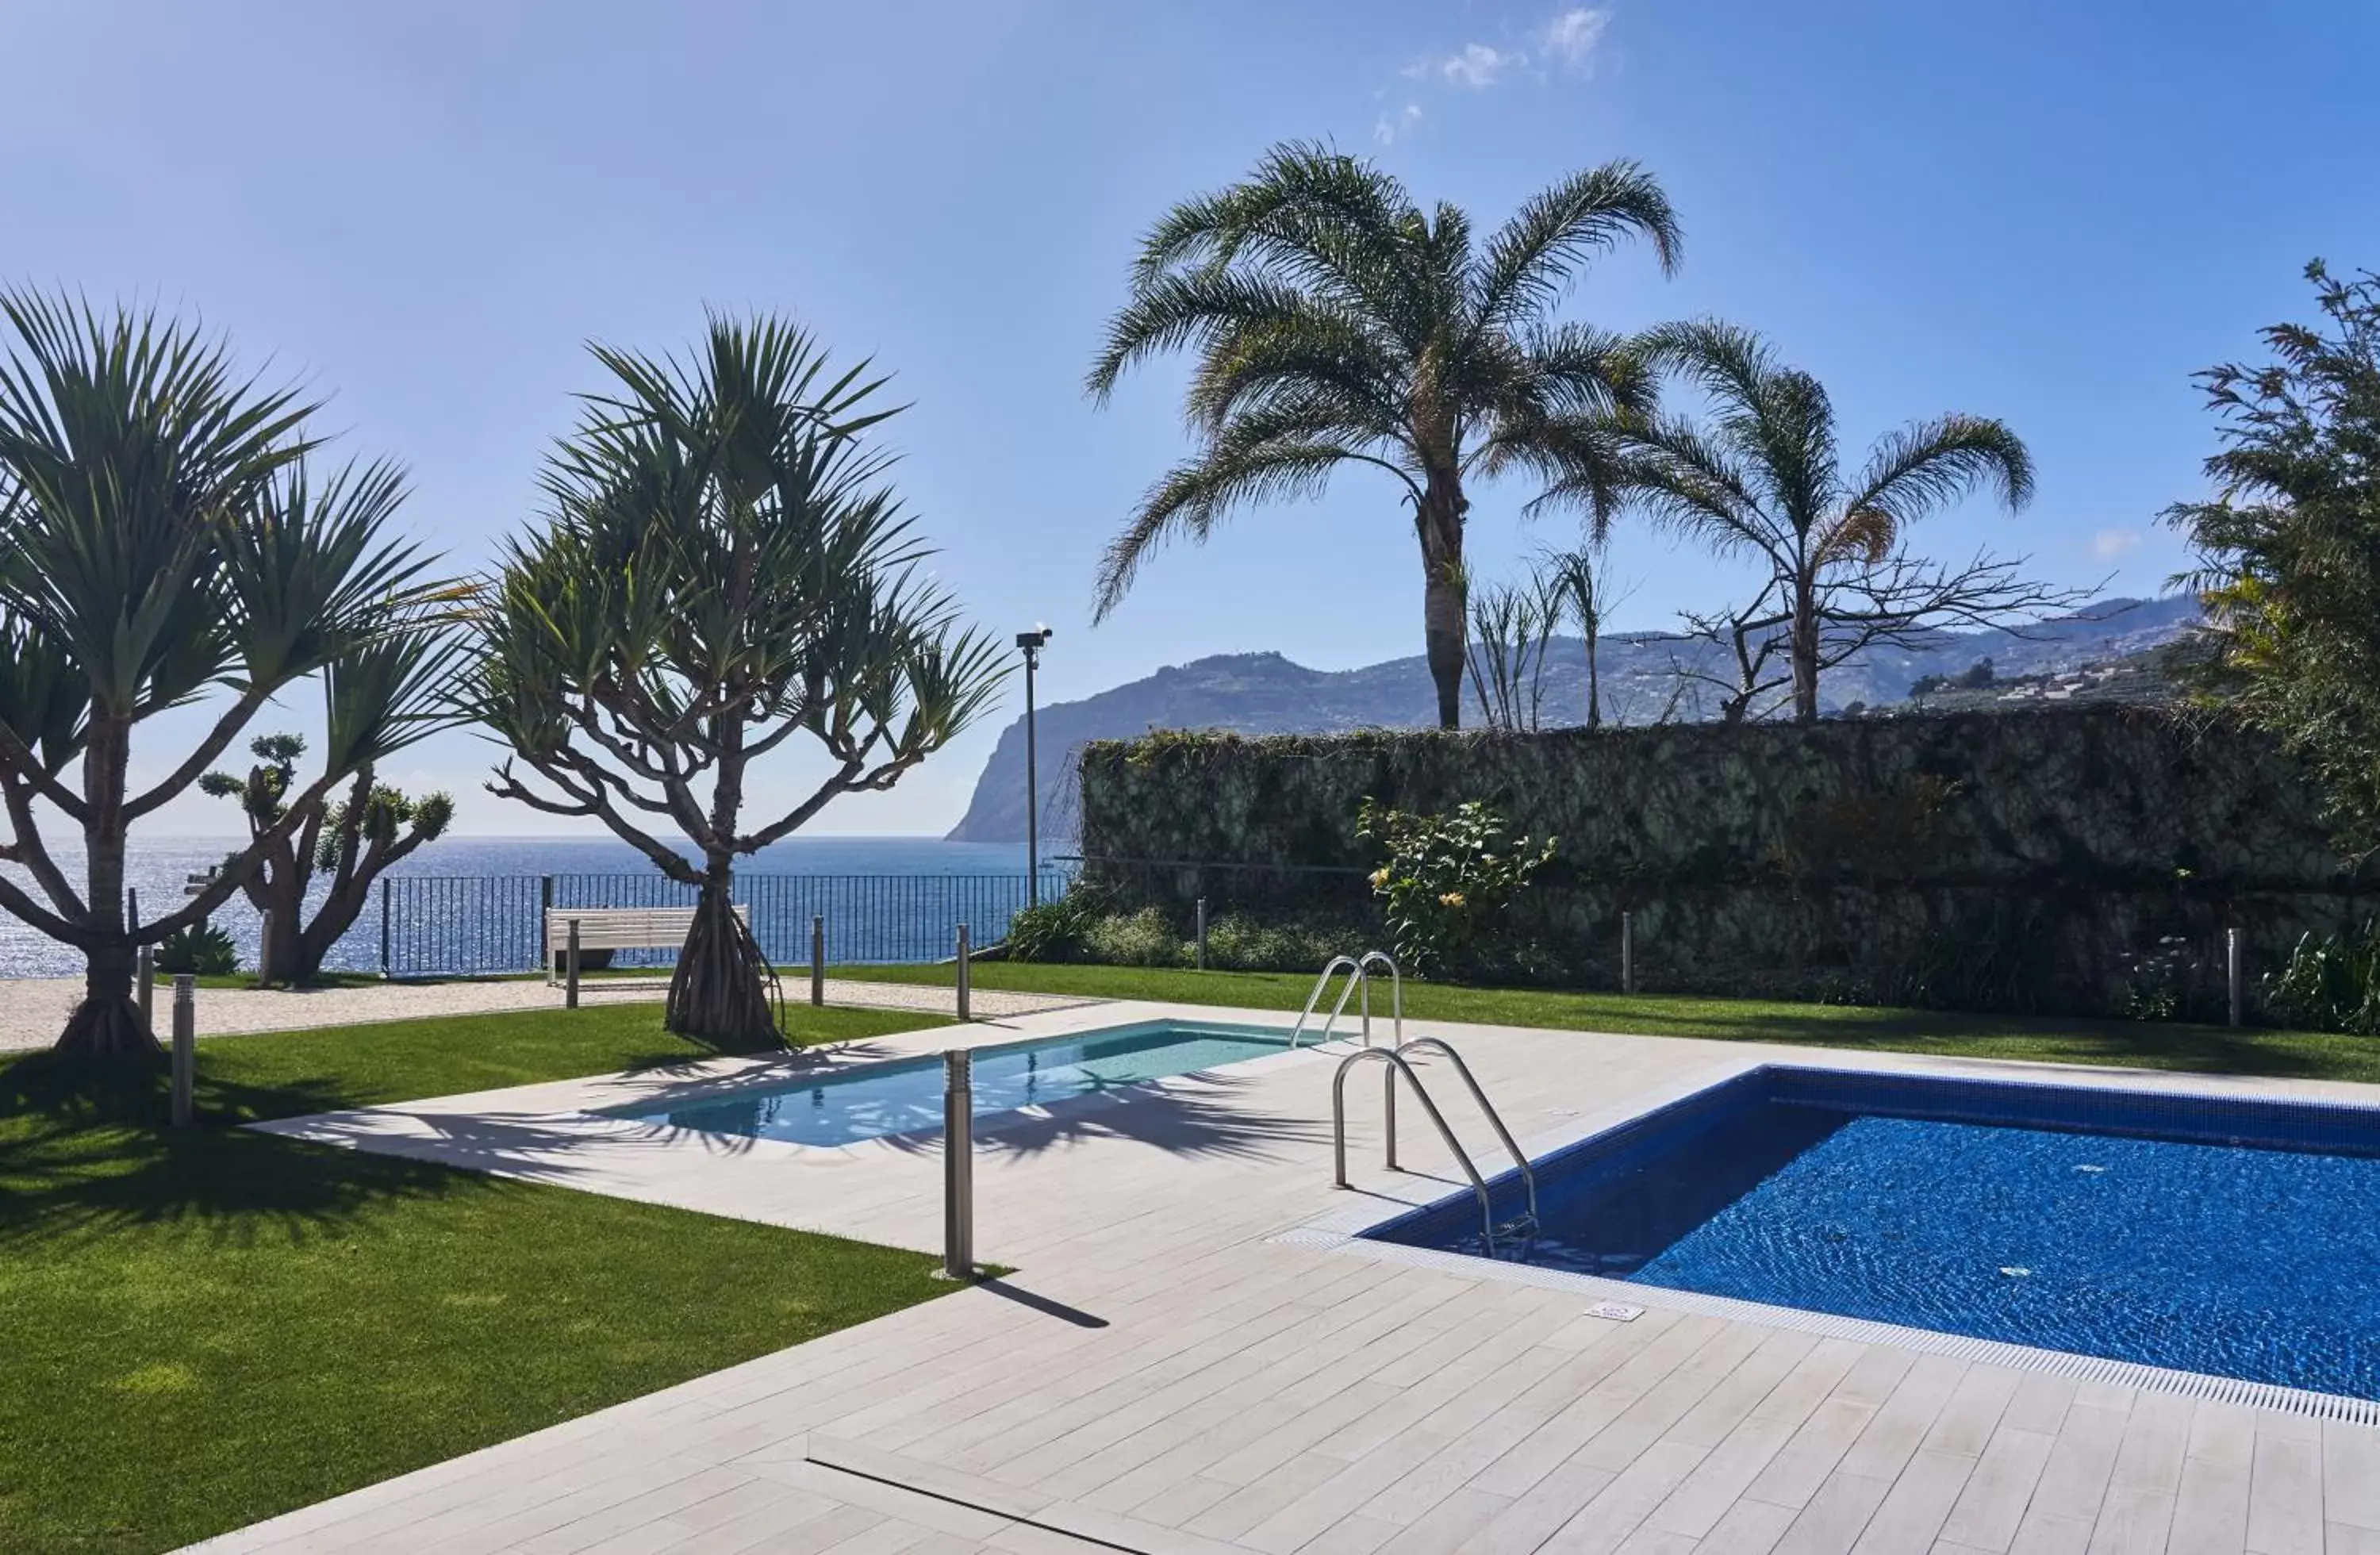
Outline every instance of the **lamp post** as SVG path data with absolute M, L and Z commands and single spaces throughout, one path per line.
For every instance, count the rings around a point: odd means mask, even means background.
M 1027 883 L 1028 904 L 1038 905 L 1038 800 L 1036 769 L 1037 754 L 1035 711 L 1035 681 L 1038 655 L 1053 633 L 1045 624 L 1038 624 L 1034 629 L 1017 634 L 1014 640 L 1023 654 L 1025 671 L 1026 708 L 1026 818 L 1028 880 Z

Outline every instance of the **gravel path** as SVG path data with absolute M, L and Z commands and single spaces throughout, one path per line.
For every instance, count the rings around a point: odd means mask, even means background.
M 197 1031 L 200 1037 L 327 1027 L 424 1017 L 562 1007 L 564 991 L 531 978 L 516 980 L 395 983 L 293 992 L 201 989 L 196 996 Z M 80 978 L 0 979 L 0 1051 L 45 1047 L 55 1040 L 82 990 Z M 955 994 L 948 989 L 830 978 L 824 992 L 830 1004 L 953 1014 Z M 999 990 L 976 990 L 971 1001 L 975 1016 L 996 1018 L 1037 1013 L 1089 1001 Z M 665 988 L 658 979 L 589 979 L 582 984 L 582 1003 L 656 1002 Z M 161 984 L 155 1018 L 162 1033 L 166 1021 L 171 985 Z M 807 980 L 788 979 L 788 999 L 807 998 Z

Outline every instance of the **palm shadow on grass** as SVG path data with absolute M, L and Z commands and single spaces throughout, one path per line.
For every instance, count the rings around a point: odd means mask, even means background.
M 198 1119 L 186 1129 L 170 1127 L 170 1076 L 163 1064 L 43 1053 L 0 1064 L 0 1245 L 97 1236 L 134 1227 L 199 1223 L 242 1243 L 347 1231 L 362 1212 L 382 1202 L 475 1193 L 482 1185 L 468 1176 L 419 1162 L 314 1148 L 232 1126 L 250 1117 L 292 1115 L 336 1104 L 335 1091 L 310 1086 L 252 1087 L 203 1081 L 197 1089 Z

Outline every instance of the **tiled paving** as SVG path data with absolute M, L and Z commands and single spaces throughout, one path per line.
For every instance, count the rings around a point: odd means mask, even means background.
M 978 1256 L 1015 1269 L 1008 1278 L 225 1537 L 211 1551 L 1257 1551 L 1269 1555 L 1440 1551 L 1816 1552 L 2380 1551 L 2380 1429 L 1676 1309 L 1649 1290 L 1633 1323 L 1589 1317 L 1578 1292 L 1272 1240 L 1348 1201 L 1329 1186 L 1329 1057 L 1309 1051 L 979 1125 Z M 580 1112 L 691 1082 L 684 1074 L 548 1086 L 277 1125 L 295 1133 L 672 1204 L 930 1248 L 940 1245 L 940 1160 L 932 1141 L 880 1141 L 826 1150 L 658 1131 Z M 2032 1068 L 1576 1034 L 1432 1027 L 1456 1040 L 1522 1138 L 1580 1129 L 1769 1059 L 2014 1075 Z M 1356 1176 L 1383 1210 L 1445 1192 L 1452 1167 L 1407 1123 L 1407 1173 Z M 1113 1005 L 1014 1020 L 970 1035 L 1001 1041 L 1166 1012 Z M 935 1032 L 858 1045 L 835 1062 L 933 1050 L 953 1037 Z M 1377 1087 L 1365 1084 L 1353 1156 L 1377 1162 Z M 2374 1097 L 2359 1087 L 2237 1081 L 2243 1093 Z M 2058 1068 L 2055 1076 L 2151 1087 L 2168 1079 Z M 725 1060 L 705 1075 L 770 1079 L 772 1068 Z
M 394 982 L 293 990 L 200 989 L 194 1001 L 197 1036 L 205 1037 L 312 1028 L 458 1014 L 559 1009 L 565 1004 L 564 990 L 534 978 L 459 979 L 435 982 Z M 0 979 L 0 1051 L 45 1047 L 55 1042 L 84 990 L 81 978 Z M 949 987 L 829 978 L 822 991 L 828 1004 L 954 1014 L 955 990 Z M 971 1009 L 976 1017 L 995 1019 L 1080 1005 L 1080 999 L 978 989 L 972 993 Z M 582 1003 L 658 1002 L 666 991 L 666 977 L 584 979 Z M 785 991 L 790 1002 L 808 998 L 807 976 L 788 976 Z M 158 1021 L 163 1022 L 170 986 L 160 980 Z

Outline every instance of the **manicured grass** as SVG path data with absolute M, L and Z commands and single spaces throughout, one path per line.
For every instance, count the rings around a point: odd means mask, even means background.
M 663 1030 L 660 1003 L 592 1004 L 575 1011 L 554 1009 L 413 1020 L 321 1030 L 207 1039 L 198 1045 L 200 1076 L 218 1083 L 218 1093 L 226 1106 L 279 1108 L 243 1116 L 284 1115 L 475 1091 L 691 1061 L 718 1051 Z M 856 1040 L 950 1024 L 934 1014 L 788 1004 L 784 1013 L 787 1039 L 795 1045 Z
M 612 1006 L 208 1040 L 200 1044 L 200 1127 L 169 1131 L 161 1068 L 30 1054 L 0 1062 L 0 1551 L 142 1552 L 167 1549 L 873 1318 L 940 1293 L 930 1257 L 261 1136 L 221 1123 L 685 1060 L 700 1051 L 660 1030 L 658 1006 Z M 923 1017 L 803 1009 L 795 1031 L 805 1040 L 862 1037 L 931 1023 Z
M 1407 1013 L 1419 1018 L 1728 1040 L 1786 1042 L 1806 1046 L 2228 1074 L 2380 1082 L 2380 1041 L 2351 1036 L 2055 1016 L 2034 1017 L 1742 1000 L 1485 989 L 1409 982 L 1405 989 Z M 1288 1010 L 1300 1010 L 1314 984 L 1313 975 L 979 962 L 971 970 L 977 988 Z M 950 981 L 950 967 L 856 966 L 836 969 L 840 977 L 935 985 Z M 1385 1014 L 1387 990 L 1375 987 L 1375 1018 Z

